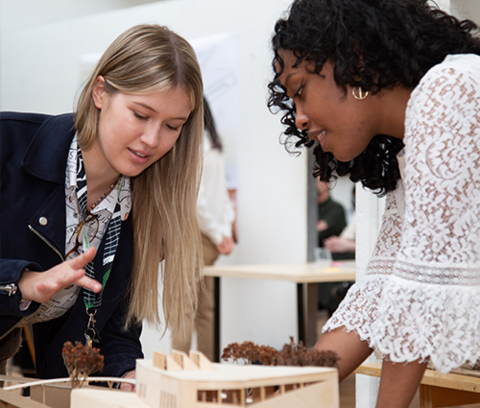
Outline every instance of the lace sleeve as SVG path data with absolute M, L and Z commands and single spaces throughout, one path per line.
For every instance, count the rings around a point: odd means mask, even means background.
M 396 269 L 396 276 L 425 283 L 470 285 L 478 283 L 480 244 L 480 115 L 480 84 L 473 72 L 451 64 L 432 70 L 432 74 L 426 76 L 412 94 L 407 111 L 405 139 L 405 171 L 402 176 L 405 188 L 405 204 L 404 231 Z
M 403 188 L 400 181 L 396 190 L 387 194 L 384 213 L 382 217 L 382 223 L 376 243 L 375 248 L 367 268 L 367 275 L 371 274 L 390 275 L 394 266 L 400 246 L 402 235 L 402 223 L 401 210 L 403 206 Z
M 392 273 L 401 241 L 402 231 L 401 211 L 403 196 L 403 189 L 400 181 L 396 190 L 387 194 L 381 229 L 379 233 L 373 255 L 367 267 L 367 272 L 365 276 L 350 288 L 345 299 L 323 328 L 323 332 L 329 331 L 342 326 L 348 331 L 355 330 L 362 340 L 371 339 L 374 334 L 371 329 L 373 322 L 378 317 L 379 300 L 381 299 L 384 283 Z

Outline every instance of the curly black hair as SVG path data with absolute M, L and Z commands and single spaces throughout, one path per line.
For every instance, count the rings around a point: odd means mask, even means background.
M 278 51 L 285 50 L 292 51 L 296 58 L 296 66 L 304 60 L 315 62 L 315 73 L 319 73 L 327 60 L 334 62 L 334 80 L 346 92 L 346 85 L 358 86 L 372 94 L 400 85 L 412 90 L 431 67 L 441 62 L 449 54 L 473 53 L 480 54 L 480 42 L 477 25 L 469 20 L 461 21 L 441 10 L 427 0 L 295 0 L 289 11 L 288 17 L 277 21 L 272 42 L 274 56 L 272 65 L 276 76 L 268 86 L 269 90 L 268 106 L 272 112 L 283 111 L 281 121 L 286 127 L 284 132 L 286 145 L 313 147 L 315 143 L 307 137 L 307 132 L 296 128 L 295 121 L 295 106 L 279 79 L 284 69 L 284 61 Z M 402 140 L 385 135 L 376 135 L 363 153 L 350 162 L 340 162 L 330 153 L 324 152 L 318 143 L 314 149 L 315 160 L 314 175 L 326 182 L 336 175 L 343 176 L 348 175 L 353 182 L 361 181 L 364 186 L 381 195 L 396 188 L 397 181 L 400 177 L 396 155 L 403 147 Z

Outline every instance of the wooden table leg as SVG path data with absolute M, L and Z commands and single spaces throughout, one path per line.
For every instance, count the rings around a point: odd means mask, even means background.
M 305 318 L 306 318 L 305 314 L 306 310 L 304 310 L 304 288 L 302 283 L 297 283 L 297 306 L 298 328 L 298 342 L 302 341 L 305 345 L 306 341 L 306 322 Z
M 431 391 L 430 386 L 426 385 L 420 384 L 419 389 L 419 404 L 420 408 L 433 408 L 432 404 Z
M 308 347 L 313 347 L 317 340 L 316 328 L 317 324 L 318 294 L 318 283 L 309 283 L 301 284 L 297 284 L 297 298 L 298 320 L 298 335 L 299 341 L 301 341 Z
M 220 282 L 220 277 L 214 277 L 214 303 L 215 301 L 214 314 L 214 362 L 220 362 L 221 351 L 220 348 Z
M 317 335 L 316 331 L 317 327 L 317 321 L 318 299 L 318 283 L 309 283 L 305 284 L 307 293 L 306 305 L 307 311 L 307 324 L 306 347 L 313 347 L 316 343 L 317 339 Z

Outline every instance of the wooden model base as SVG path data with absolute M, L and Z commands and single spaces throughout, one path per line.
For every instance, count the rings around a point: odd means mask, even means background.
M 19 392 L 11 391 L 0 388 L 0 408 L 68 408 L 70 405 L 70 394 L 71 390 L 70 385 L 60 384 L 55 385 L 35 386 L 30 387 L 30 398 L 23 397 Z M 19 382 L 23 384 L 35 383 L 37 379 L 17 377 L 0 376 L 0 380 L 13 383 Z
M 69 378 L 61 378 L 46 380 L 39 380 L 34 378 L 20 377 L 15 377 L 0 375 L 0 382 L 12 383 L 3 389 L 0 386 L 0 408 L 70 408 L 71 392 L 72 390 Z M 82 389 L 98 389 L 117 394 L 118 390 L 110 390 L 107 388 L 89 385 L 87 384 L 91 381 L 99 381 L 106 382 L 111 387 L 116 382 L 126 382 L 135 384 L 135 380 L 104 377 L 88 378 L 82 386 Z M 20 393 L 23 388 L 30 388 L 30 397 L 23 397 Z

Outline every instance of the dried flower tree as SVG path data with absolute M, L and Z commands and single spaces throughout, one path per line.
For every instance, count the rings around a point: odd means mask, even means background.
M 277 351 L 277 350 L 271 347 L 262 345 L 260 346 L 250 341 L 246 341 L 240 345 L 237 343 L 230 343 L 224 350 L 221 358 L 227 361 L 231 359 L 236 362 L 240 360 L 243 360 L 250 364 L 257 361 L 264 365 L 273 365 Z
M 223 351 L 221 358 L 226 361 L 230 359 L 235 362 L 243 360 L 248 364 L 258 362 L 263 365 L 307 366 L 337 367 L 337 363 L 339 359 L 337 353 L 329 350 L 323 351 L 319 351 L 305 347 L 301 341 L 297 345 L 294 341 L 292 336 L 289 343 L 285 344 L 280 351 L 268 346 L 260 345 L 247 341 L 241 344 L 235 343 L 229 344 Z
M 290 337 L 290 342 L 284 345 L 281 351 L 278 352 L 276 356 L 276 365 L 297 366 L 313 366 L 336 367 L 339 359 L 338 355 L 336 352 L 329 350 L 318 351 L 310 348 L 305 347 L 301 341 L 297 344 L 294 342 L 293 337 Z
M 99 348 L 92 348 L 77 341 L 75 346 L 70 342 L 65 342 L 62 351 L 63 360 L 71 379 L 72 388 L 80 388 L 89 375 L 98 371 L 102 372 L 104 367 L 104 356 L 101 355 Z

